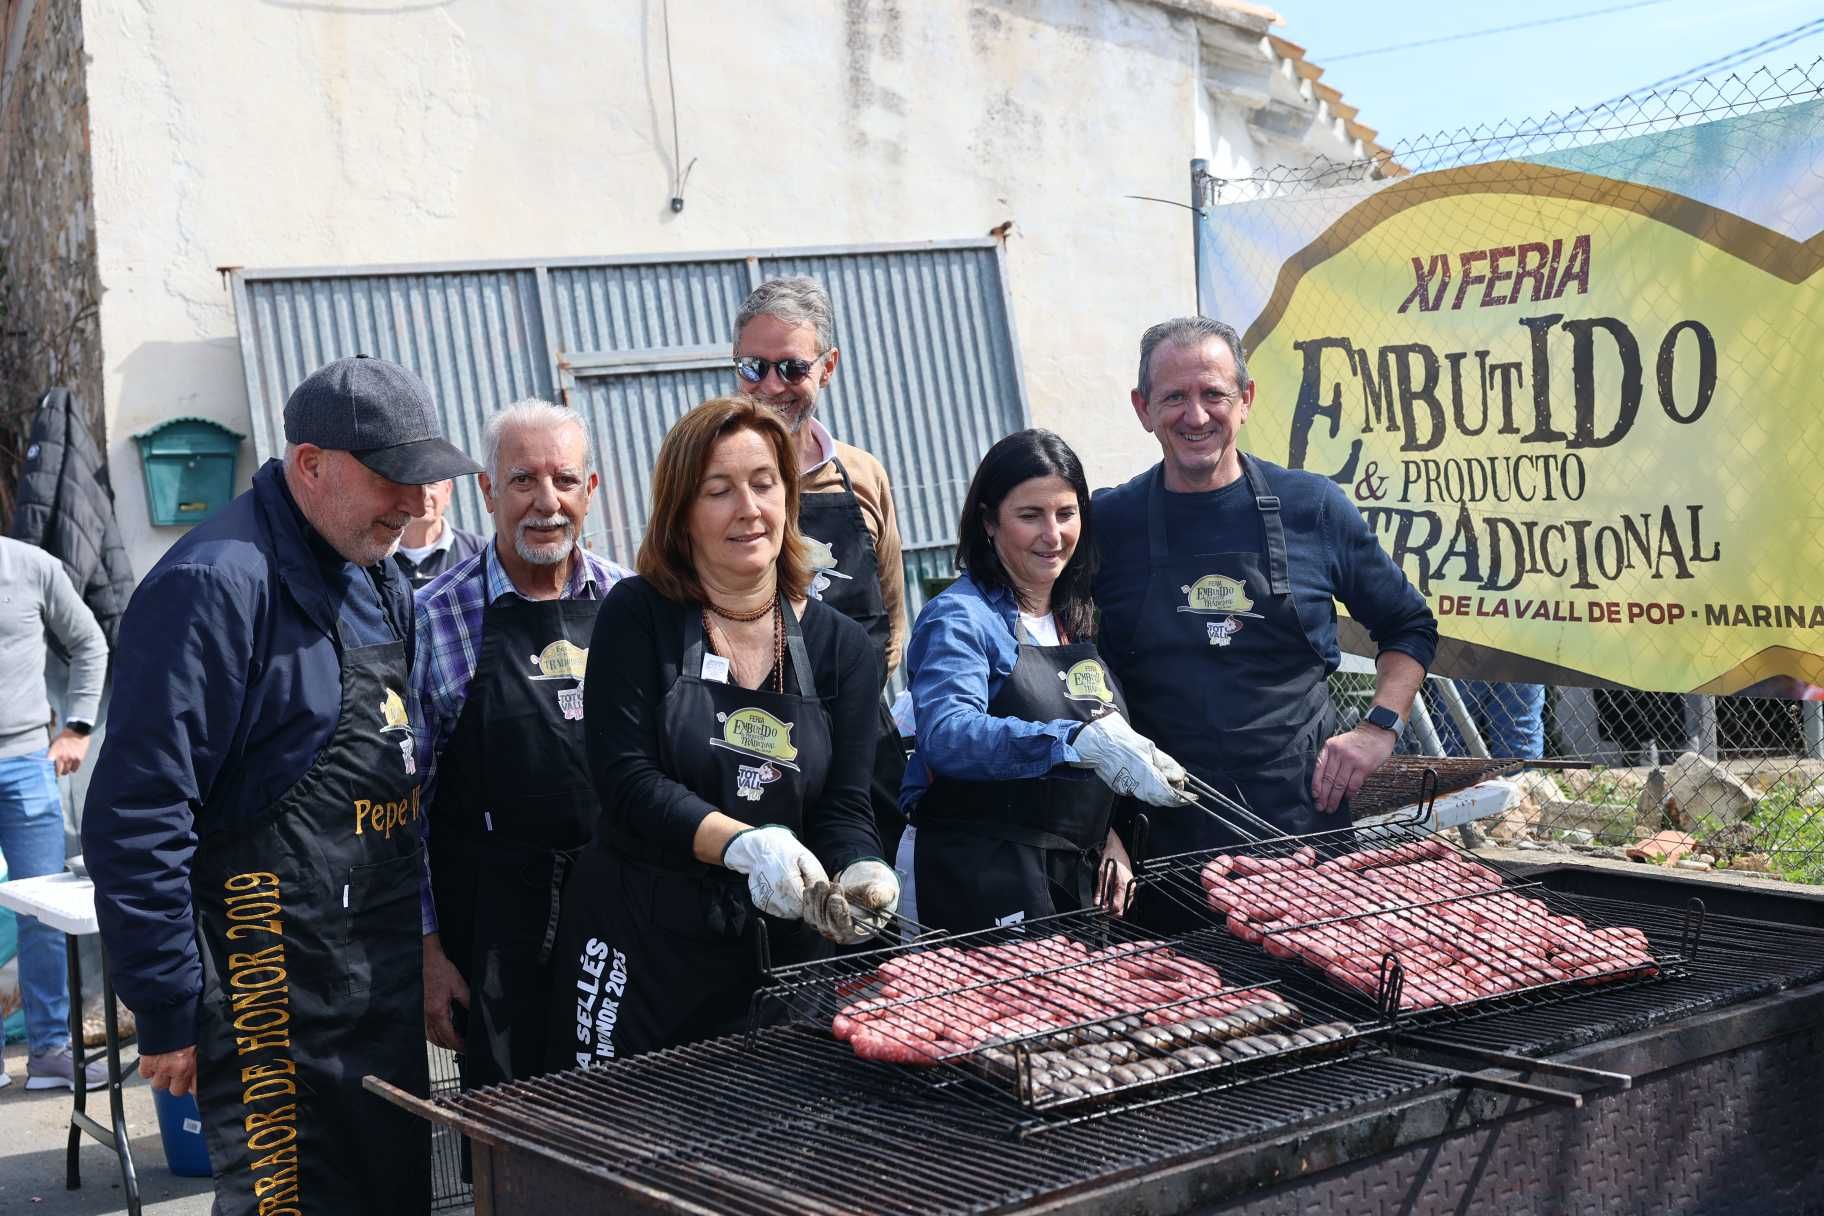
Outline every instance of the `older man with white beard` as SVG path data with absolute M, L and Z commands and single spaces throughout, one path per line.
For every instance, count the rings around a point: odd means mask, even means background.
M 591 470 L 586 429 L 577 414 L 540 400 L 515 403 L 491 418 L 484 432 L 485 466 L 479 485 L 495 523 L 495 542 L 432 581 L 416 594 L 417 756 L 424 778 L 427 871 L 421 895 L 424 937 L 424 1014 L 428 1039 L 460 1052 L 463 1084 L 471 1088 L 529 1076 L 543 1069 L 547 970 L 562 885 L 571 857 L 592 835 L 596 802 L 586 760 L 582 695 L 589 640 L 601 599 L 628 571 L 583 549 L 579 542 L 598 476 Z

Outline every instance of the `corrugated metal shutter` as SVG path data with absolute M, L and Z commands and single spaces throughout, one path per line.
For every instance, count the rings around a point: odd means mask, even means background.
M 589 529 L 592 546 L 630 562 L 645 524 L 652 462 L 665 429 L 699 399 L 734 388 L 729 359 L 734 314 L 750 287 L 777 275 L 806 272 L 825 282 L 836 305 L 843 364 L 818 409 L 834 434 L 879 456 L 893 481 L 906 555 L 910 612 L 921 606 L 920 578 L 948 572 L 956 518 L 974 464 L 995 438 L 1026 425 L 1027 412 L 997 243 L 969 242 L 495 264 L 235 272 L 233 288 L 258 450 L 268 456 L 282 448 L 281 407 L 292 386 L 322 362 L 359 351 L 396 359 L 424 373 L 443 406 L 451 439 L 478 455 L 486 414 L 521 396 L 561 397 L 586 415 L 604 484 Z M 454 507 L 463 526 L 487 528 L 477 492 L 465 486 Z
M 238 272 L 234 284 L 236 314 L 256 447 L 261 459 L 281 454 L 283 447 L 283 404 L 293 388 L 312 371 L 337 358 L 363 353 L 389 358 L 412 368 L 425 378 L 441 406 L 446 433 L 459 447 L 476 454 L 487 415 L 518 398 L 553 396 L 554 382 L 536 275 L 531 267 L 468 269 L 413 268 L 402 272 Z M 461 526 L 486 530 L 489 522 L 472 479 L 464 479 L 452 507 Z

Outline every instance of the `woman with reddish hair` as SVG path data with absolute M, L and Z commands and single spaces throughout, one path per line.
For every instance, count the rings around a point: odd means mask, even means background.
M 863 627 L 806 595 L 812 572 L 797 524 L 797 460 L 790 435 L 770 409 L 745 397 L 717 397 L 678 420 L 662 443 L 653 474 L 651 517 L 637 559 L 638 576 L 618 583 L 601 605 L 591 641 L 592 669 L 584 694 L 591 773 L 602 806 L 595 837 L 566 883 L 555 955 L 551 1063 L 560 1067 L 659 1049 L 740 1029 L 760 980 L 753 934 L 765 921 L 774 960 L 813 957 L 824 940 L 853 945 L 873 935 L 898 904 L 898 882 L 880 856 L 869 793 L 881 665 Z

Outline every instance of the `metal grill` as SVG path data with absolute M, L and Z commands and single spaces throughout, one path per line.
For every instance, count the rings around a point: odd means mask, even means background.
M 490 1146 L 496 1161 L 527 1156 L 536 1163 L 514 1171 L 523 1188 L 492 1199 L 526 1211 L 543 1199 L 588 1194 L 590 1203 L 666 1212 L 909 1214 L 1061 1209 L 1136 1212 L 1182 1207 L 1156 1200 L 1172 1168 L 1241 1150 L 1247 1163 L 1224 1167 L 1220 1191 L 1198 1191 L 1196 1209 L 1272 1177 L 1298 1177 L 1313 1154 L 1349 1161 L 1393 1142 L 1416 1097 L 1451 1085 L 1484 1087 L 1575 1106 L 1583 1095 L 1457 1069 L 1465 1055 L 1487 1065 L 1590 1043 L 1824 979 L 1824 930 L 1712 915 L 1696 955 L 1654 982 L 1596 986 L 1574 1000 L 1484 1004 L 1478 1014 L 1415 1034 L 1396 1027 L 1314 1067 L 1220 1084 L 1213 1072 L 1171 1101 L 1106 1103 L 1102 1118 L 1083 1118 L 1080 1111 L 1033 1111 L 965 1065 L 918 1068 L 861 1059 L 824 1026 L 793 1024 L 479 1091 L 436 1094 L 435 1115 Z M 1212 927 L 1169 945 L 1280 992 L 1292 1003 L 1372 1018 L 1370 999 L 1335 989 L 1299 961 L 1268 956 Z M 811 998 L 811 976 L 879 972 L 879 961 L 966 941 L 966 936 L 794 969 L 811 1008 L 827 1011 L 840 994 Z M 1684 924 L 1677 909 L 1592 898 L 1579 903 L 1593 919 L 1641 924 L 1655 938 Z M 1578 1087 L 1630 1078 L 1552 1063 L 1512 1071 L 1579 1076 Z M 1054 928 L 1036 921 L 1027 931 L 1042 938 Z M 978 940 L 1008 941 L 995 930 Z
M 1430 1067 L 1379 1056 L 1332 1060 L 1327 1066 L 1190 1095 L 1184 1101 L 1071 1125 L 1023 1140 L 977 1101 L 957 1097 L 962 1084 L 931 1085 L 926 1072 L 858 1059 L 846 1045 L 808 1027 L 789 1025 L 485 1090 L 438 1096 L 441 1113 L 464 1130 L 546 1158 L 551 1168 L 577 1171 L 623 1193 L 638 1192 L 644 1209 L 780 1216 L 811 1212 L 878 1213 L 893 1216 L 996 1211 L 1083 1191 L 1346 1112 L 1361 1103 L 1383 1103 L 1436 1088 L 1450 1075 Z
M 1415 815 L 1385 822 L 1169 856 L 1141 864 L 1136 882 L 1136 897 L 1177 903 L 1275 957 L 1299 961 L 1322 972 L 1336 988 L 1368 1000 L 1379 1021 L 1430 1024 L 1583 996 L 1601 985 L 1653 981 L 1682 971 L 1696 950 L 1704 919 L 1701 902 L 1694 898 L 1682 916 L 1609 903 L 1589 903 L 1551 890 L 1468 854 L 1422 828 L 1437 787 L 1429 770 Z M 1236 824 L 1258 823 L 1244 807 L 1228 805 Z
M 1824 931 L 1767 921 L 1710 915 L 1706 917 L 1701 944 L 1693 957 L 1661 982 L 1611 985 L 1590 989 L 1574 1001 L 1540 1001 L 1518 1007 L 1492 1007 L 1432 1033 L 1453 1043 L 1531 1055 L 1547 1055 L 1650 1028 L 1713 1009 L 1776 993 L 1824 978 Z M 1684 915 L 1671 909 L 1584 896 L 1581 905 L 1602 919 L 1640 924 L 1656 942 L 1682 931 Z
M 831 1031 L 864 1058 L 896 1064 L 993 1111 L 1061 1112 L 1071 1121 L 1166 1102 L 1274 1072 L 1320 1066 L 1340 1054 L 1379 1049 L 1363 1040 L 1384 1022 L 1376 1016 L 1346 1018 L 1336 1002 L 1319 991 L 1290 1000 L 1241 947 L 1210 928 L 1159 941 L 1097 907 L 964 934 L 928 934 L 911 943 L 771 969 L 769 986 L 756 995 L 755 1024 L 787 1018 Z M 1020 1124 L 1026 1132 L 1058 1125 L 1049 1117 Z

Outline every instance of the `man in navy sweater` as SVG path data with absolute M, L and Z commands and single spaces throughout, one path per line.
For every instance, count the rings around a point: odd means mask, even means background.
M 366 1074 L 422 1095 L 428 1083 L 422 1024 L 419 799 L 408 681 L 414 622 L 409 586 L 391 558 L 408 524 L 426 509 L 429 484 L 479 468 L 444 439 L 430 388 L 406 367 L 358 356 L 322 367 L 294 389 L 284 409 L 285 454 L 256 471 L 251 489 L 177 543 L 138 586 L 122 622 L 111 724 L 88 795 L 82 833 L 115 988 L 139 1018 L 141 1075 L 178 1098 L 195 1089 L 222 1216 L 288 1211 L 314 1216 L 408 1216 L 429 1211 L 429 1137 L 422 1122 L 363 1089 Z
M 1437 644 L 1436 619 L 1338 486 L 1317 474 L 1275 466 L 1237 450 L 1255 393 L 1236 330 L 1206 317 L 1186 317 L 1155 325 L 1142 338 L 1138 382 L 1130 397 L 1139 422 L 1161 443 L 1162 462 L 1120 487 L 1099 491 L 1093 502 L 1101 559 L 1094 593 L 1101 612 L 1101 648 L 1126 691 L 1134 727 L 1196 774 L 1290 835 L 1347 827 L 1347 800 L 1390 754 Z M 1379 651 L 1373 709 L 1354 730 L 1334 735 L 1326 678 L 1340 664 L 1335 604 L 1338 599 L 1375 640 Z M 1152 856 L 1217 846 L 1235 839 L 1202 811 L 1188 808 L 1149 808 Z

